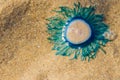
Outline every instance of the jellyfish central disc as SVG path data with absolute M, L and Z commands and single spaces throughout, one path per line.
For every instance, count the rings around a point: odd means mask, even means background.
M 85 21 L 81 20 L 75 20 L 71 22 L 68 27 L 66 33 L 66 37 L 69 42 L 73 44 L 79 44 L 83 43 L 89 39 L 91 35 L 91 28 L 90 27 Z

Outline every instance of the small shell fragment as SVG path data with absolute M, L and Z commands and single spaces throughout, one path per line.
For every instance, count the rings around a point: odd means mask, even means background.
M 107 39 L 111 40 L 115 40 L 117 38 L 117 34 L 114 32 L 110 30 L 109 30 L 102 35 Z

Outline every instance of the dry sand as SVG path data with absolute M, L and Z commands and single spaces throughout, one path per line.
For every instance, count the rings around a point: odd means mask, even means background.
M 15 20 L 15 24 L 9 23 L 10 24 L 2 27 L 6 27 L 6 28 L 0 30 L 2 31 L 0 39 L 0 80 L 120 80 L 120 48 L 119 50 L 120 44 L 120 0 L 106 0 L 102 2 L 99 1 L 101 0 L 92 0 L 91 4 L 88 0 L 37 0 L 30 0 L 29 5 L 29 6 L 26 11 L 26 13 L 21 15 L 22 17 L 16 21 Z M 118 35 L 117 39 L 112 42 L 108 43 L 104 49 L 108 52 L 107 53 L 106 55 L 101 52 L 100 50 L 96 58 L 97 59 L 91 60 L 90 62 L 84 61 L 79 60 L 81 59 L 75 60 L 69 60 L 67 57 L 55 56 L 55 51 L 52 51 L 51 49 L 53 45 L 49 43 L 47 39 L 48 35 L 46 32 L 46 22 L 45 18 L 47 18 L 54 15 L 54 14 L 51 10 L 63 5 L 68 6 L 72 6 L 73 3 L 79 1 L 83 4 L 81 5 L 96 4 L 98 7 L 98 12 L 105 13 L 106 21 L 110 26 L 111 29 Z

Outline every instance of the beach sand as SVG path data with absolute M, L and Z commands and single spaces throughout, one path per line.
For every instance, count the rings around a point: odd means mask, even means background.
M 5 25 L 1 27 L 0 42 L 0 80 L 120 80 L 120 30 L 120 0 L 107 0 L 100 2 L 102 0 L 61 0 L 30 0 L 26 6 L 27 6 L 25 9 L 20 7 L 19 6 L 16 10 L 20 9 L 23 10 L 23 14 L 19 15 L 22 17 L 17 18 L 14 20 L 15 17 L 10 17 L 10 19 L 8 19 L 9 16 L 3 20 L 7 21 L 6 22 L 0 25 Z M 67 57 L 57 56 L 55 54 L 56 51 L 52 51 L 51 49 L 53 45 L 47 40 L 48 34 L 46 31 L 47 30 L 46 25 L 47 21 L 45 19 L 54 15 L 56 14 L 51 10 L 58 8 L 60 6 L 67 6 L 72 7 L 74 2 L 78 2 L 79 1 L 83 6 L 92 5 L 97 5 L 97 12 L 104 13 L 105 15 L 105 22 L 109 25 L 111 30 L 115 32 L 117 34 L 117 38 L 113 41 L 108 43 L 104 49 L 106 50 L 106 54 L 102 53 L 102 51 L 99 51 L 96 58 L 95 59 L 90 61 L 90 62 L 86 61 L 82 61 L 79 59 L 75 60 L 71 60 Z M 1 0 L 0 4 L 5 3 L 5 2 Z M 8 21 L 12 19 L 12 22 Z M 1 18 L 1 22 L 3 21 Z M 25 0 L 20 0 L 23 1 Z

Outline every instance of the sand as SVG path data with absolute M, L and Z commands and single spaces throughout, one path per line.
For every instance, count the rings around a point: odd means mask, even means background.
M 120 44 L 120 16 L 120 0 L 108 0 L 101 2 L 99 1 L 101 0 L 91 0 L 92 2 L 87 1 L 89 0 L 62 0 L 64 1 L 58 0 L 30 0 L 29 7 L 28 7 L 26 12 L 22 17 L 21 19 L 20 19 L 12 25 L 7 25 L 7 28 L 5 28 L 0 39 L 0 80 L 120 80 L 120 48 L 119 50 Z M 89 61 L 91 62 L 85 61 L 81 61 L 80 59 L 76 60 L 71 60 L 67 57 L 56 56 L 55 53 L 57 51 L 52 51 L 51 49 L 53 45 L 47 40 L 48 35 L 46 31 L 46 25 L 47 21 L 45 19 L 49 17 L 54 15 L 54 13 L 50 10 L 52 10 L 61 6 L 66 5 L 64 6 L 69 6 L 71 7 L 73 3 L 79 1 L 84 5 L 92 4 L 92 5 L 96 4 L 98 7 L 97 13 L 98 12 L 104 13 L 106 18 L 105 22 L 109 24 L 111 30 L 112 30 L 118 35 L 116 39 L 113 41 L 108 43 L 104 49 L 105 49 L 107 53 L 103 55 L 102 51 L 99 51 L 97 55 L 96 59 Z

